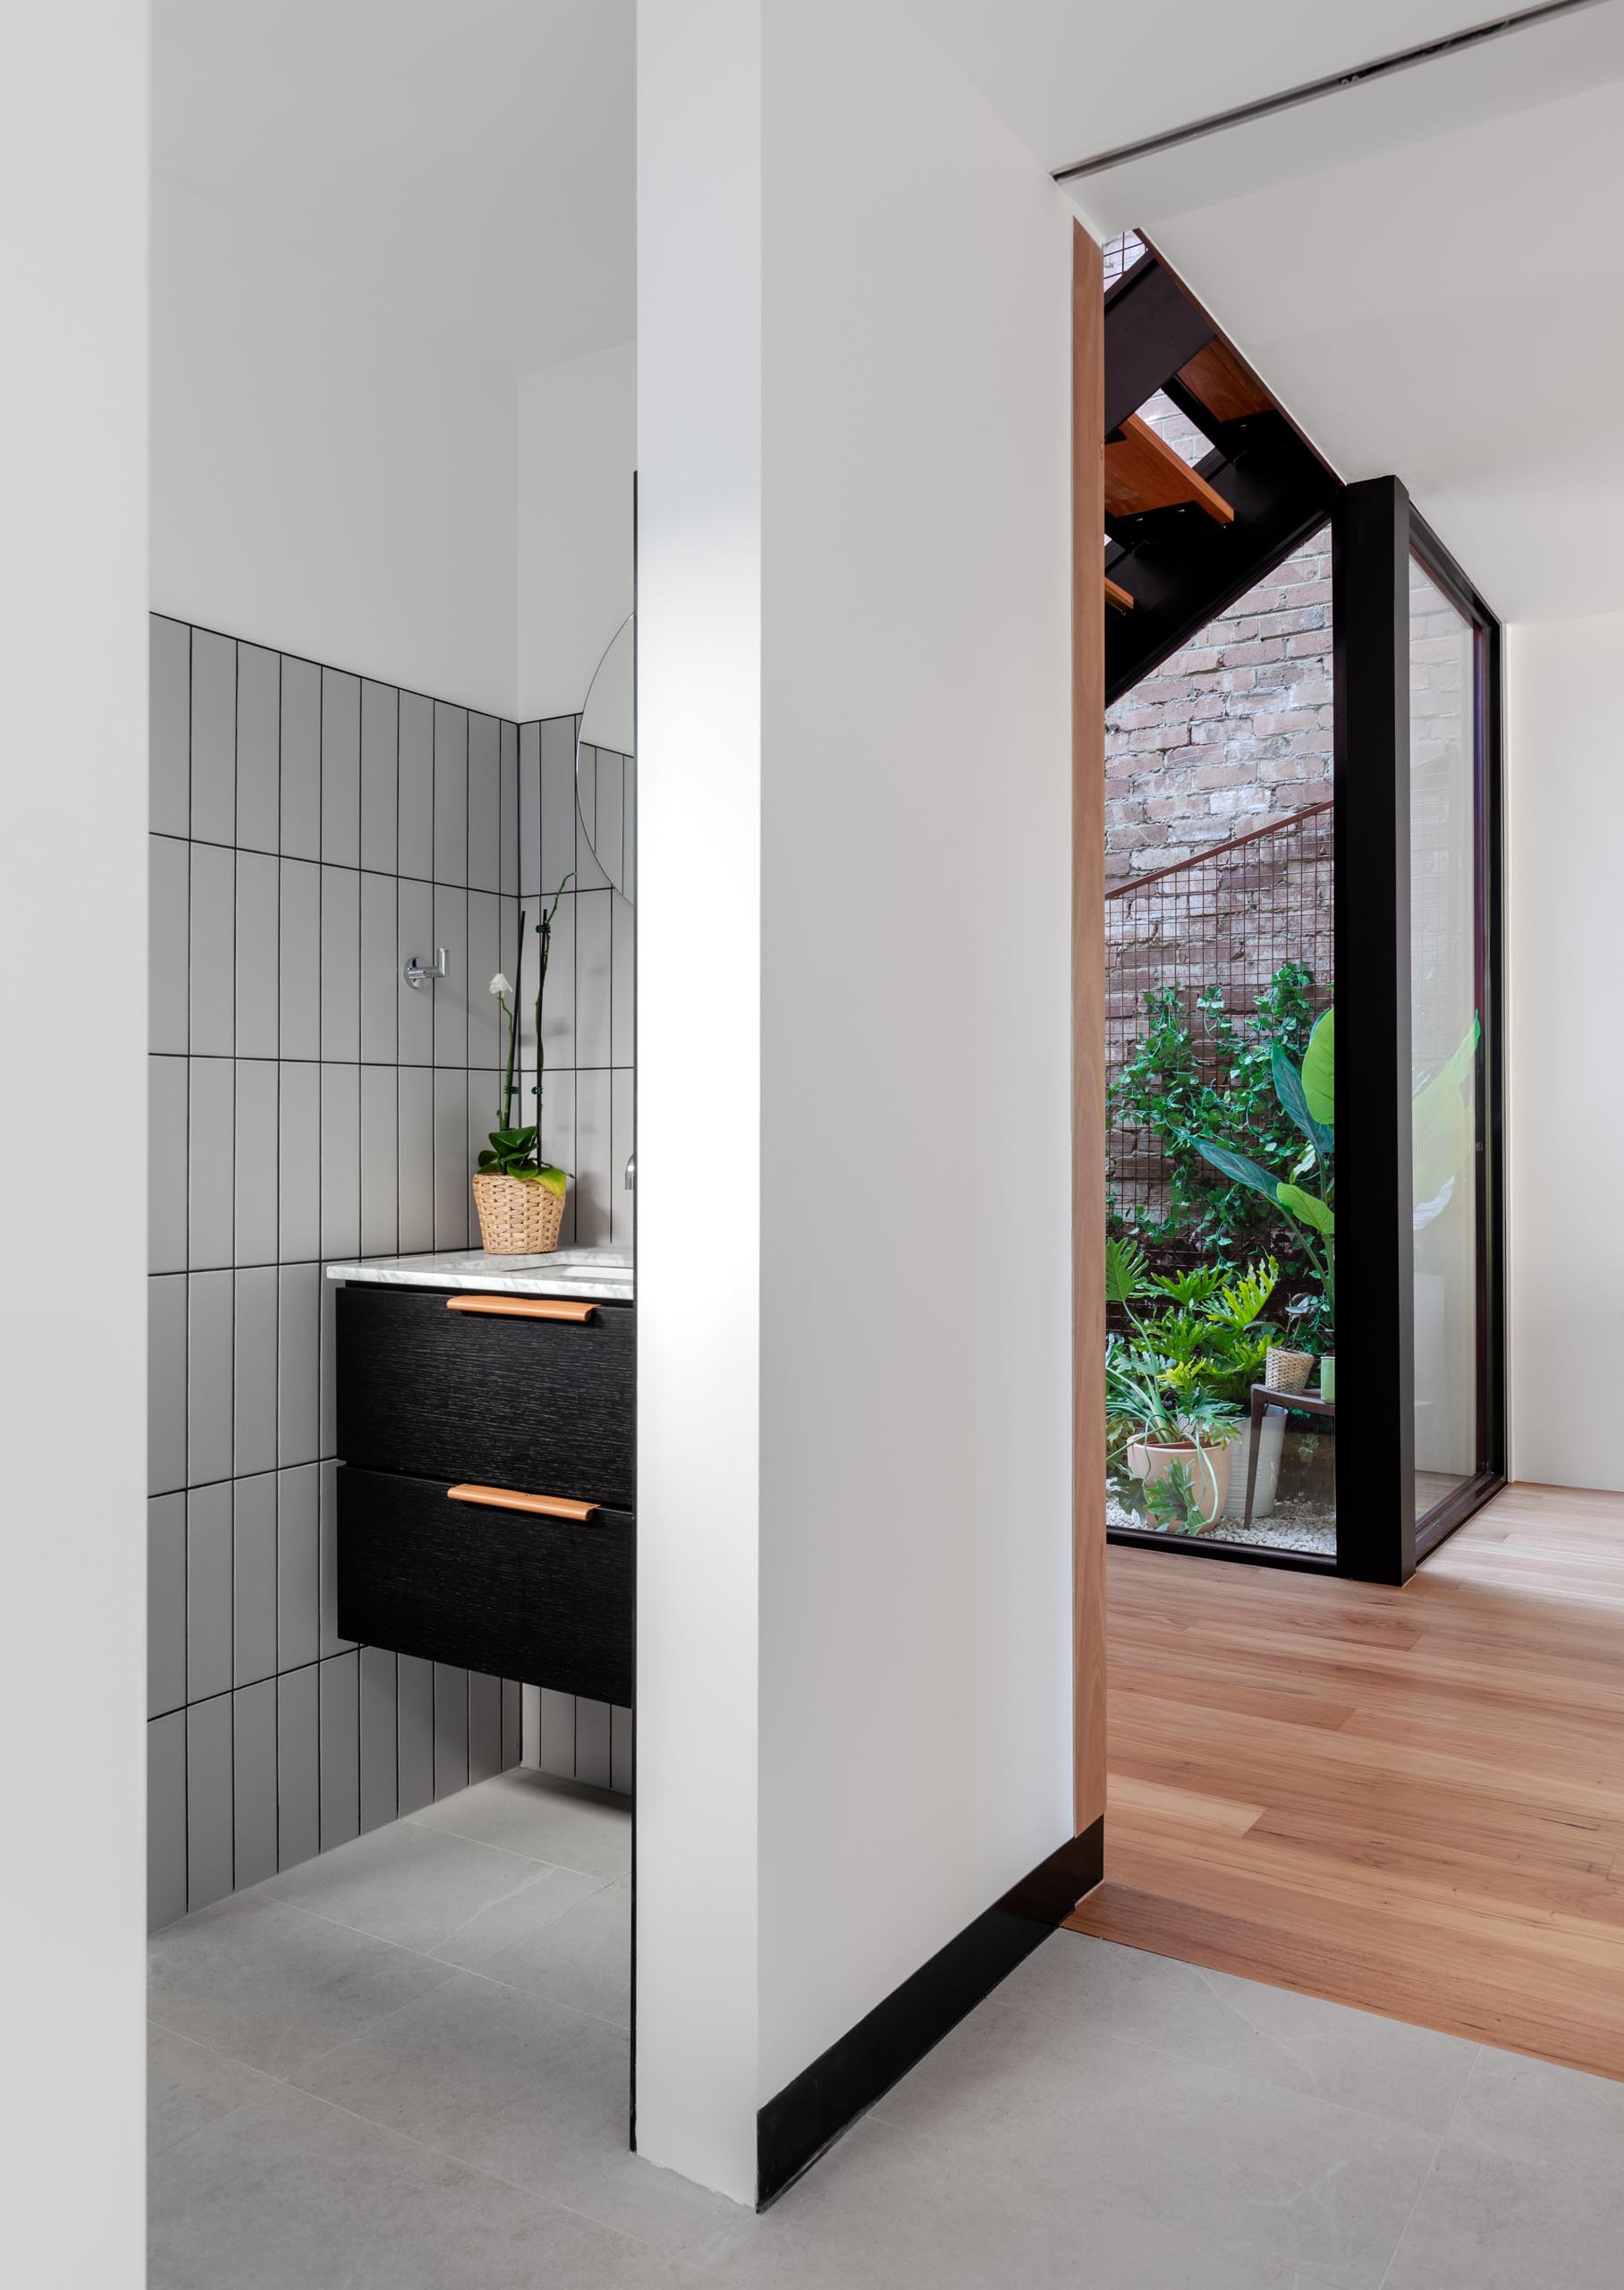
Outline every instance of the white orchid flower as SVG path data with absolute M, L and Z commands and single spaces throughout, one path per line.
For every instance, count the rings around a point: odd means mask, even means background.
M 511 995 L 513 989 L 510 982 L 503 972 L 499 971 L 490 980 L 489 991 L 493 996 L 504 996 Z

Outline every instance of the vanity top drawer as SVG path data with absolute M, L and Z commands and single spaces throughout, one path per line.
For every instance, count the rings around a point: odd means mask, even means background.
M 357 1285 L 340 1287 L 336 1300 L 337 1449 L 348 1464 L 445 1480 L 467 1480 L 558 1494 L 630 1509 L 633 1500 L 634 1309 L 612 1302 L 595 1303 L 589 1319 L 571 1320 L 514 1317 L 507 1300 Z
M 634 1523 L 629 1513 L 598 1506 L 585 1519 L 551 1516 L 503 1505 L 501 1490 L 346 1467 L 337 1473 L 337 1624 L 342 1634 L 364 1643 L 630 1707 L 633 1695 Z

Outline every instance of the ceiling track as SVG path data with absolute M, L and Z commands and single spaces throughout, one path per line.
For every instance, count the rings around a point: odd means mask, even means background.
M 1543 4 L 1510 13 L 1487 22 L 1212 115 L 1087 158 L 1053 171 L 1054 181 L 1063 183 L 1088 177 L 1286 111 L 1577 13 L 1611 4 L 1612 0 L 1543 0 Z

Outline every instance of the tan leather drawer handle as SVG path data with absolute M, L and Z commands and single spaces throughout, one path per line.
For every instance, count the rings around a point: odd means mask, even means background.
M 597 1505 L 562 1497 L 469 1483 L 451 1486 L 447 1490 L 448 1500 L 583 1522 L 591 1519 L 598 1508 Z
M 447 1298 L 447 1309 L 452 1311 L 500 1317 L 513 1317 L 578 1324 L 592 1320 L 597 1308 L 596 1301 L 567 1298 L 518 1296 L 497 1293 L 462 1293 Z

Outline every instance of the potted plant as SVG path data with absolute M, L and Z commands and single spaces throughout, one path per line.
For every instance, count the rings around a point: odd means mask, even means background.
M 1324 1344 L 1332 1324 L 1334 1307 L 1334 1233 L 1332 1159 L 1334 1146 L 1334 1011 L 1327 1009 L 1316 1022 L 1299 1066 L 1277 1042 L 1272 1052 L 1273 1080 L 1281 1107 L 1306 1140 L 1305 1147 L 1285 1178 L 1230 1146 L 1202 1136 L 1190 1139 L 1197 1151 L 1221 1173 L 1272 1202 L 1298 1229 L 1301 1248 L 1319 1284 L 1310 1320 L 1306 1304 L 1299 1314 L 1305 1336 Z M 1265 1378 L 1275 1389 L 1300 1392 L 1307 1386 L 1315 1354 L 1298 1347 L 1277 1346 L 1269 1351 Z M 1318 1191 L 1310 1191 L 1297 1180 L 1314 1176 Z M 1334 1361 L 1332 1357 L 1332 1387 L 1327 1396 L 1334 1395 Z
M 1244 1430 L 1240 1404 L 1258 1372 L 1272 1329 L 1259 1317 L 1278 1279 L 1278 1265 L 1267 1259 L 1234 1278 L 1213 1266 L 1176 1277 L 1150 1278 L 1143 1251 L 1112 1239 L 1106 1248 L 1107 1297 L 1123 1310 L 1129 1330 L 1112 1334 L 1107 1346 L 1108 1463 L 1121 1500 L 1171 1531 L 1197 1532 L 1213 1524 L 1227 1505 L 1232 1446 Z M 1163 1308 L 1153 1317 L 1141 1317 L 1135 1305 L 1155 1298 Z
M 546 1254 L 557 1249 L 568 1183 L 566 1171 L 543 1160 L 539 1146 L 545 1062 L 542 1018 L 553 924 L 559 901 L 572 875 L 564 877 L 537 925 L 539 972 L 535 1004 L 537 1071 L 535 1123 L 516 1127 L 513 1117 L 517 1090 L 517 1015 L 520 990 L 499 971 L 489 983 L 506 1025 L 506 1047 L 500 1090 L 497 1129 L 489 1133 L 488 1148 L 479 1152 L 472 1188 L 485 1252 L 503 1256 Z M 520 912 L 519 966 L 520 979 L 526 919 Z

